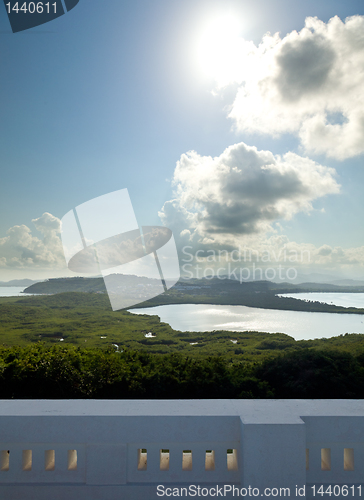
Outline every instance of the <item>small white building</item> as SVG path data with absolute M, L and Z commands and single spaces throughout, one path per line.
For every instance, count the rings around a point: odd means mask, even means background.
M 351 498 L 361 496 L 361 486 L 364 482 L 364 400 L 177 400 L 150 401 L 96 400 L 2 400 L 0 404 L 0 500 L 145 500 L 171 497 L 194 498 L 280 497 L 307 498 Z

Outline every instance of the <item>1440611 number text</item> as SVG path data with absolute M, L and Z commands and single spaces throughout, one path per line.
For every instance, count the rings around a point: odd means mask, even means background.
M 56 13 L 56 8 L 57 4 L 56 2 L 51 4 L 50 2 L 45 3 L 41 2 L 16 2 L 12 8 L 10 2 L 6 4 L 7 10 L 9 14 L 12 12 L 18 13 L 22 12 L 23 13 L 29 13 L 31 14 L 36 13 L 40 14 L 45 13 Z
M 352 497 L 356 496 L 361 496 L 361 485 L 350 485 L 352 486 L 344 485 L 325 485 L 317 486 L 313 485 L 315 486 L 311 486 L 313 496 L 332 496 L 336 497 L 341 496 L 348 496 Z

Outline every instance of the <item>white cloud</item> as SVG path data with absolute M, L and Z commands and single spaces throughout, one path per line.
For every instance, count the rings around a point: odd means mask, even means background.
M 289 152 L 282 157 L 241 143 L 229 147 L 217 158 L 202 156 L 192 151 L 181 156 L 174 173 L 175 198 L 165 203 L 160 213 L 163 223 L 173 230 L 180 249 L 185 248 L 180 254 L 182 268 L 187 263 L 186 272 L 190 274 L 191 266 L 199 265 L 203 269 L 224 269 L 228 273 L 227 262 L 243 267 L 248 267 L 259 261 L 261 268 L 276 267 L 281 264 L 287 268 L 293 267 L 299 271 L 306 272 L 329 270 L 335 274 L 342 271 L 352 275 L 364 269 L 364 248 L 345 249 L 324 244 L 319 247 L 309 243 L 296 243 L 283 234 L 279 220 L 288 220 L 300 212 L 311 213 L 314 201 L 326 195 L 338 193 L 340 188 L 335 179 L 335 170 L 321 165 L 311 160 Z M 240 252 L 240 265 L 233 261 Z
M 185 241 L 193 241 L 200 244 L 230 244 L 239 237 L 264 233 L 273 230 L 272 223 L 280 219 L 289 219 L 300 211 L 309 212 L 313 209 L 312 202 L 316 199 L 328 194 L 339 193 L 339 186 L 335 179 L 335 170 L 318 164 L 310 159 L 301 157 L 293 153 L 288 153 L 282 157 L 273 155 L 270 151 L 260 151 L 243 143 L 228 147 L 219 157 L 214 158 L 200 155 L 192 151 L 181 156 L 174 173 L 175 199 L 165 203 L 160 215 L 167 226 L 172 228 Z
M 56 233 L 60 233 L 60 219 L 54 216 L 49 213 L 45 212 L 42 216 L 37 219 L 32 219 L 32 221 L 35 225 L 36 229 L 45 235 L 49 235 Z
M 261 44 L 257 47 L 250 42 L 239 42 L 239 55 L 235 59 L 236 69 L 230 83 L 240 83 L 229 116 L 234 120 L 237 130 L 243 132 L 258 132 L 277 136 L 286 132 L 297 134 L 307 151 L 324 154 L 341 160 L 364 153 L 364 16 L 352 16 L 343 22 L 337 17 L 332 18 L 327 24 L 315 18 L 307 18 L 304 28 L 299 32 L 293 31 L 281 39 L 278 34 L 265 36 Z M 229 83 L 222 79 L 218 79 L 220 87 Z
M 25 225 L 17 225 L 12 227 L 7 231 L 7 235 L 0 239 L 0 268 L 5 269 L 41 269 L 48 268 L 57 269 L 66 268 L 61 241 L 59 236 L 60 228 L 60 220 L 49 213 L 44 213 L 40 218 L 32 220 L 37 230 L 43 234 L 42 240 L 33 235 L 30 229 Z

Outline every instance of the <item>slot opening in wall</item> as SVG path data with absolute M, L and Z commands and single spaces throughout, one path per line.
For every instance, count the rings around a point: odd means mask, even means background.
M 234 471 L 238 470 L 237 453 L 237 449 L 228 449 L 227 452 L 227 469 L 233 471 Z
M 1 465 L 0 470 L 3 471 L 8 471 L 9 469 L 9 463 L 10 451 L 8 450 L 2 450 L 1 453 Z
M 306 470 L 309 470 L 309 450 L 310 449 L 306 448 Z
M 331 449 L 329 448 L 322 448 L 321 451 L 321 470 L 326 471 L 330 471 L 331 469 Z
M 352 448 L 344 448 L 344 470 L 347 471 L 354 471 L 354 449 Z
M 32 450 L 23 450 L 22 455 L 22 470 L 25 471 L 31 471 L 32 467 Z
M 73 470 L 73 471 L 77 470 L 77 450 L 68 450 L 68 470 Z
M 143 471 L 147 470 L 147 449 L 138 449 L 138 470 Z
M 214 450 L 206 450 L 205 459 L 205 470 L 209 470 L 214 471 L 215 469 L 215 454 Z
M 182 470 L 187 471 L 191 471 L 192 469 L 192 451 L 190 450 L 183 450 L 182 457 Z
M 169 451 L 168 449 L 161 449 L 160 452 L 160 470 L 167 471 L 165 470 L 169 470 L 169 460 L 170 456 Z
M 55 469 L 55 450 L 45 450 L 45 470 L 48 471 L 54 471 Z

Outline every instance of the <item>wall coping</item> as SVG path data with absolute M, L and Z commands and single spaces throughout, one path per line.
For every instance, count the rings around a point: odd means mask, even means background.
M 230 400 L 98 400 L 88 400 L 0 400 L 0 417 L 27 417 L 31 416 L 50 417 L 114 417 L 152 416 L 159 417 L 188 416 L 192 417 L 209 416 L 236 416 L 241 418 L 244 423 L 300 423 L 300 417 L 356 416 L 354 417 L 364 417 L 364 400 L 342 400 L 337 399 L 317 400 Z

